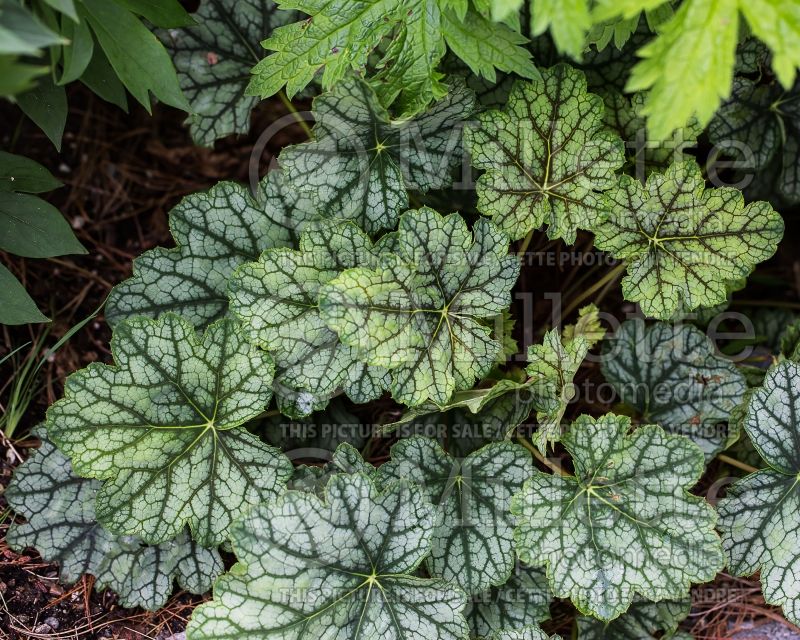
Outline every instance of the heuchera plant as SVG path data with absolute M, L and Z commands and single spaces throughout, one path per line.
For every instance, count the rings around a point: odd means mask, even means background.
M 133 262 L 133 276 L 113 289 L 106 307 L 113 361 L 74 373 L 38 432 L 44 444 L 15 474 L 6 498 L 21 519 L 8 533 L 12 548 L 36 547 L 69 583 L 88 571 L 130 606 L 161 607 L 174 586 L 214 596 L 191 615 L 189 639 L 540 640 L 553 598 L 572 601 L 578 638 L 683 638 L 691 585 L 711 580 L 723 567 L 740 576 L 760 571 L 765 597 L 800 625 L 800 328 L 791 325 L 773 339 L 769 371 L 744 366 L 722 355 L 704 329 L 758 264 L 775 254 L 784 226 L 772 204 L 797 201 L 800 8 L 796 2 L 480 0 L 282 0 L 203 0 L 191 26 L 157 33 L 170 50 L 193 111 L 187 124 L 199 145 L 248 130 L 250 112 L 264 96 L 314 96 L 309 140 L 283 149 L 274 168 L 250 188 L 229 181 L 184 198 L 169 214 L 175 248 L 149 250 Z M 513 327 L 530 321 L 511 301 L 527 249 L 541 234 L 567 245 L 592 241 L 617 264 L 577 299 L 564 301 L 571 325 L 552 327 L 519 356 Z M 761 458 L 754 473 L 736 481 L 718 506 L 692 492 L 712 461 L 736 444 Z M 564 420 L 591 351 L 620 402 L 615 412 Z M 734 157 L 746 142 L 755 148 L 755 186 L 748 192 L 713 181 L 696 147 L 712 143 Z M 592 299 L 620 279 L 622 297 L 641 311 L 608 335 Z M 360 422 L 357 405 L 377 402 L 386 418 L 368 434 L 344 427 Z M 219 550 L 233 551 L 238 562 L 225 572 Z M 760 40 L 739 38 L 739 20 Z M 325 465 L 299 465 L 297 458 L 325 458 Z M 647 135 L 645 147 L 631 145 L 635 132 Z

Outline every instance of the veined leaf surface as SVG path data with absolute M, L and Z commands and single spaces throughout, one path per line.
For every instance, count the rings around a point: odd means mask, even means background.
M 173 589 L 173 581 L 177 579 L 180 587 L 198 595 L 209 590 L 214 580 L 223 570 L 222 560 L 215 550 L 205 549 L 190 540 L 186 533 L 182 533 L 174 540 L 154 546 L 146 546 L 134 537 L 112 535 L 96 521 L 94 504 L 101 482 L 74 476 L 68 459 L 47 440 L 43 438 L 41 447 L 17 469 L 4 495 L 13 510 L 26 518 L 27 523 L 11 525 L 6 538 L 11 548 L 20 551 L 27 547 L 36 547 L 44 560 L 59 564 L 61 582 L 72 584 L 87 572 L 95 577 L 98 590 L 109 588 L 119 595 L 121 606 L 156 610 L 165 604 Z
M 452 458 L 432 438 L 414 437 L 399 441 L 391 448 L 391 460 L 378 467 L 378 480 L 384 485 L 405 479 L 420 486 L 441 514 L 441 522 L 436 526 L 432 539 L 432 551 L 426 562 L 431 575 L 459 585 L 469 593 L 474 594 L 506 582 L 514 568 L 513 525 L 508 509 L 511 496 L 520 489 L 532 466 L 530 454 L 518 445 L 507 442 L 492 443 L 461 459 Z
M 392 373 L 391 393 L 396 400 L 414 407 L 429 400 L 439 404 L 447 402 L 454 391 L 470 388 L 489 371 L 502 347 L 482 321 L 500 314 L 510 304 L 510 292 L 519 272 L 519 262 L 507 253 L 507 239 L 490 222 L 481 219 L 472 233 L 459 215 L 442 216 L 429 208 L 407 212 L 401 219 L 399 231 L 390 238 L 396 252 L 377 269 L 357 268 L 347 270 L 319 290 L 322 319 L 337 333 L 344 344 L 353 348 L 369 364 L 390 369 Z
M 104 480 L 96 499 L 97 519 L 114 533 L 137 535 L 150 544 L 175 538 L 188 525 L 195 540 L 207 547 L 224 542 L 234 521 L 262 499 L 279 494 L 292 471 L 290 462 L 278 450 L 263 443 L 241 425 L 265 411 L 272 394 L 271 385 L 274 364 L 269 356 L 247 343 L 235 321 L 227 319 L 211 325 L 200 338 L 183 318 L 167 313 L 157 321 L 141 318 L 118 324 L 111 342 L 115 365 L 94 364 L 68 377 L 64 397 L 48 410 L 47 433 L 70 458 L 77 475 Z
M 698 480 L 705 466 L 701 450 L 685 437 L 668 435 L 655 424 L 638 428 L 629 435 L 630 419 L 609 414 L 596 420 L 582 415 L 562 439 L 574 462 L 576 476 L 554 476 L 535 470 L 511 505 L 511 512 L 517 519 L 515 542 L 521 561 L 536 566 L 544 566 L 556 597 L 569 597 L 580 611 L 609 622 L 626 611 L 637 594 L 652 600 L 683 598 L 692 583 L 710 581 L 723 564 L 721 544 L 714 530 L 716 515 L 708 502 L 687 492 Z
M 400 481 L 380 493 L 371 479 L 361 474 L 333 476 L 327 487 L 325 501 L 310 493 L 288 491 L 280 498 L 261 505 L 233 527 L 233 544 L 239 563 L 216 583 L 214 600 L 196 609 L 187 631 L 191 640 L 214 640 L 292 638 L 385 638 L 389 640 L 463 640 L 469 631 L 462 612 L 467 600 L 463 592 L 441 581 L 416 577 L 414 573 L 429 551 L 435 524 L 435 510 L 425 498 L 422 490 Z
M 795 624 L 800 624 L 800 548 L 800 425 L 797 417 L 800 413 L 800 365 L 789 360 L 772 367 L 761 386 L 750 398 L 743 426 L 767 467 L 734 483 L 718 506 L 723 544 L 731 571 L 737 575 L 750 575 L 760 570 L 761 583 L 767 602 L 781 606 L 787 618 Z

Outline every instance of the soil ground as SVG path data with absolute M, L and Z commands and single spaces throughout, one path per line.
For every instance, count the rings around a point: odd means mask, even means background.
M 254 117 L 253 135 L 219 141 L 213 150 L 194 147 L 182 123 L 183 114 L 157 105 L 152 116 L 136 105 L 126 114 L 78 88 L 70 92 L 70 114 L 61 154 L 57 154 L 50 143 L 12 104 L 0 103 L 0 118 L 5 124 L 0 139 L 2 149 L 27 155 L 47 166 L 66 186 L 47 196 L 66 216 L 89 253 L 48 260 L 22 260 L 6 255 L 0 257 L 21 279 L 45 312 L 56 320 L 51 324 L 19 328 L 0 328 L 0 358 L 16 347 L 27 344 L 15 359 L 0 367 L 0 401 L 5 412 L 10 406 L 9 391 L 24 357 L 38 357 L 74 325 L 100 308 L 111 287 L 129 275 L 133 258 L 151 246 L 171 246 L 166 213 L 185 194 L 208 188 L 221 179 L 246 180 L 249 159 L 258 132 L 287 111 L 277 99 L 264 103 Z M 69 587 L 58 584 L 57 568 L 44 562 L 32 551 L 17 555 L 6 547 L 3 535 L 12 515 L 7 512 L 0 496 L 0 638 L 27 639 L 33 638 L 66 639 L 101 638 L 179 640 L 191 611 L 202 598 L 176 593 L 164 609 L 156 613 L 119 608 L 113 594 L 93 592 L 90 575 Z M 779 610 L 764 604 L 757 578 L 739 579 L 721 573 L 714 583 L 693 590 L 693 612 L 685 626 L 699 639 L 800 638 L 799 632 L 783 620 Z M 36 442 L 25 434 L 43 418 L 46 407 L 60 396 L 65 376 L 93 361 L 110 362 L 109 333 L 101 312 L 45 363 L 32 383 L 30 401 L 11 439 L 0 439 L 0 487 L 6 485 L 13 471 Z M 519 341 L 526 345 L 541 335 L 550 322 L 551 306 L 538 292 L 561 291 L 567 303 L 604 275 L 606 267 L 570 264 L 553 266 L 535 258 L 525 267 L 517 289 L 522 294 L 533 292 L 532 311 L 517 329 Z M 754 297 L 767 307 L 772 299 L 791 307 L 800 299 L 800 264 L 786 251 L 759 270 Z M 559 602 L 547 629 L 570 638 L 571 607 Z M 628 310 L 612 286 L 597 291 L 590 300 L 615 313 Z M 290 127 L 269 143 L 262 165 L 284 145 L 305 139 L 300 127 Z M 541 236 L 528 249 L 533 255 L 558 254 L 568 249 Z M 397 409 L 387 400 L 369 408 L 365 419 L 374 421 Z M 582 402 L 569 410 L 571 414 L 607 411 L 612 404 Z M 591 237 L 581 237 L 578 250 L 591 252 Z M 521 314 L 531 302 L 521 295 L 517 302 Z M 385 457 L 384 446 L 373 452 L 375 463 Z M 589 378 L 598 375 L 592 367 L 580 374 Z M 790 220 L 788 235 L 795 224 Z

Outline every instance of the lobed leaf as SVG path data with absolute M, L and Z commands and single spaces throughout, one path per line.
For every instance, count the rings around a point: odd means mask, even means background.
M 439 580 L 415 577 L 414 572 L 430 549 L 436 514 L 421 490 L 402 481 L 379 492 L 372 480 L 361 474 L 341 474 L 330 479 L 324 502 L 312 494 L 291 491 L 258 507 L 233 528 L 233 542 L 239 563 L 217 582 L 214 599 L 195 610 L 187 635 L 193 640 L 259 639 L 312 637 L 383 638 L 390 640 L 463 640 L 469 632 L 462 611 L 467 601 L 462 591 Z
M 291 474 L 291 464 L 278 450 L 264 444 L 241 425 L 265 411 L 271 397 L 272 358 L 248 344 L 233 320 L 218 321 L 199 338 L 186 320 L 167 313 L 157 321 L 141 318 L 118 324 L 111 342 L 115 365 L 94 364 L 68 377 L 64 398 L 52 405 L 47 416 L 48 434 L 71 459 L 77 475 L 104 480 L 96 499 L 97 519 L 113 533 L 137 535 L 150 544 L 174 539 L 188 523 L 194 540 L 207 547 L 224 542 L 233 522 L 263 498 L 277 495 Z
M 468 593 L 475 594 L 508 581 L 514 567 L 513 526 L 508 510 L 511 496 L 518 491 L 532 466 L 530 454 L 523 447 L 507 442 L 491 443 L 460 460 L 450 457 L 435 440 L 418 436 L 399 441 L 391 448 L 391 459 L 378 468 L 378 481 L 384 485 L 405 479 L 421 487 L 429 499 L 439 509 L 440 520 L 433 533 L 431 552 L 425 563 L 431 575 L 459 585 Z
M 501 348 L 482 321 L 501 313 L 509 305 L 509 293 L 519 273 L 519 263 L 507 253 L 507 240 L 494 226 L 484 220 L 478 222 L 471 234 L 463 218 L 457 215 L 441 216 L 433 210 L 424 208 L 406 213 L 401 219 L 398 233 L 389 239 L 397 255 L 388 257 L 379 268 L 350 268 L 321 288 L 319 300 L 322 318 L 339 336 L 342 343 L 356 350 L 360 358 L 371 365 L 388 368 L 392 373 L 391 391 L 395 399 L 413 407 L 429 400 L 441 404 L 447 402 L 454 391 L 470 388 L 491 369 Z
M 497 634 L 538 624 L 550 618 L 549 604 L 552 599 L 546 576 L 542 570 L 526 567 L 517 563 L 508 581 L 481 594 L 475 595 L 465 611 L 465 615 L 470 625 L 472 636 L 479 639 L 494 638 Z
M 623 142 L 603 125 L 604 110 L 602 100 L 587 91 L 584 74 L 563 63 L 542 71 L 542 80 L 518 82 L 513 86 L 505 109 L 479 114 L 477 126 L 466 129 L 465 140 L 474 166 L 485 171 L 476 184 L 479 212 L 488 216 L 513 240 L 546 223 L 549 238 L 562 238 L 568 243 L 575 242 L 577 228 L 592 229 L 604 213 L 606 205 L 601 193 L 617 185 L 615 171 L 623 165 Z
M 787 618 L 795 624 L 800 623 L 800 557 L 800 431 L 797 418 L 800 408 L 800 366 L 789 360 L 776 365 L 767 373 L 763 385 L 750 396 L 744 423 L 744 428 L 767 467 L 734 483 L 718 506 L 723 545 L 730 569 L 736 575 L 750 575 L 759 571 L 765 598 L 768 603 L 781 606 Z
M 638 302 L 646 315 L 669 320 L 677 311 L 688 311 L 721 303 L 727 299 L 727 286 L 748 275 L 757 264 L 772 256 L 783 234 L 783 219 L 765 202 L 753 202 L 745 206 L 741 192 L 732 188 L 706 189 L 698 164 L 688 161 L 672 165 L 663 173 L 652 173 L 644 185 L 629 176 L 622 176 L 619 186 L 606 194 L 610 214 L 596 228 L 596 246 L 628 262 L 626 275 L 622 282 L 623 294 L 628 301 Z
M 171 210 L 169 218 L 171 231 L 177 245 L 174 249 L 157 248 L 145 252 L 134 261 L 133 276 L 112 289 L 106 307 L 106 320 L 114 327 L 122 321 L 135 316 L 157 317 L 164 312 L 176 312 L 198 328 L 203 328 L 226 315 L 228 308 L 227 284 L 236 267 L 255 258 L 268 247 L 295 245 L 300 230 L 312 218 L 307 203 L 285 184 L 281 173 L 271 172 L 262 182 L 263 200 L 255 199 L 245 187 L 233 182 L 220 182 L 208 191 L 190 194 Z
M 174 540 L 154 546 L 146 546 L 134 537 L 112 535 L 96 521 L 94 502 L 101 482 L 75 477 L 68 459 L 47 440 L 43 438 L 41 447 L 17 469 L 4 495 L 11 507 L 26 518 L 27 523 L 11 525 L 7 535 L 8 546 L 20 552 L 27 547 L 35 547 L 45 561 L 59 564 L 61 582 L 72 584 L 85 574 L 93 574 L 98 590 L 109 588 L 118 594 L 122 606 L 157 610 L 165 604 L 173 589 L 173 581 L 177 580 L 181 588 L 199 594 L 209 591 L 214 580 L 223 570 L 222 561 L 217 551 L 200 547 L 183 532 Z
M 316 123 L 313 130 L 314 139 L 306 143 L 285 147 L 278 160 L 294 188 L 308 196 L 325 218 L 353 220 L 370 235 L 396 227 L 399 213 L 409 207 L 408 190 L 425 191 L 445 187 L 450 177 L 450 170 L 460 162 L 461 128 L 464 120 L 473 113 L 475 105 L 474 95 L 463 83 L 455 82 L 448 95 L 432 105 L 430 109 L 414 119 L 392 120 L 373 89 L 364 81 L 353 78 L 344 80 L 327 93 L 315 98 L 312 109 Z
M 735 429 L 721 430 L 720 425 L 727 422 L 747 389 L 746 381 L 733 362 L 716 353 L 714 344 L 702 331 L 691 325 L 674 325 L 659 323 L 647 327 L 642 320 L 630 320 L 623 323 L 605 348 L 602 366 L 604 376 L 611 383 L 623 402 L 635 408 L 645 422 L 657 423 L 667 431 L 689 437 L 704 451 L 708 462 L 725 447 L 728 441 L 736 436 Z
M 642 427 L 629 434 L 630 419 L 609 414 L 596 420 L 582 415 L 562 440 L 575 465 L 575 477 L 553 476 L 536 470 L 511 502 L 511 512 L 517 519 L 515 541 L 520 560 L 533 566 L 545 566 L 555 597 L 569 597 L 580 611 L 609 622 L 626 611 L 638 594 L 652 600 L 683 598 L 691 583 L 711 580 L 723 564 L 721 545 L 714 529 L 716 518 L 713 510 L 703 499 L 690 495 L 687 490 L 697 482 L 703 470 L 703 457 L 699 448 L 684 437 L 668 435 L 656 425 Z
M 297 20 L 300 14 L 293 11 L 281 11 L 273 0 L 202 0 L 196 12 L 192 14 L 196 24 L 180 29 L 171 29 L 157 34 L 170 52 L 178 75 L 178 79 L 191 108 L 191 114 L 187 120 L 193 140 L 199 145 L 210 146 L 218 139 L 234 133 L 243 134 L 249 130 L 251 112 L 259 104 L 260 98 L 244 94 L 251 78 L 251 68 L 260 61 L 260 42 L 278 27 Z
M 275 248 L 266 250 L 256 262 L 247 263 L 237 270 L 230 283 L 231 311 L 243 322 L 252 342 L 269 351 L 277 365 L 276 384 L 279 406 L 283 412 L 294 417 L 302 417 L 323 406 L 341 387 L 356 403 L 377 399 L 388 385 L 388 374 L 384 368 L 363 364 L 355 348 L 340 341 L 336 333 L 324 324 L 318 301 L 322 288 L 347 269 L 377 263 L 379 253 L 367 235 L 351 222 L 322 224 L 302 234 L 298 250 Z

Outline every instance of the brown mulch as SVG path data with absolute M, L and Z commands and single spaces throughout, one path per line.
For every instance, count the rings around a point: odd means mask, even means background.
M 3 254 L 0 258 L 22 281 L 54 323 L 27 327 L 0 327 L 0 357 L 24 344 L 17 360 L 0 366 L 0 403 L 8 402 L 8 390 L 20 358 L 41 356 L 42 351 L 101 306 L 112 286 L 129 276 L 133 258 L 151 246 L 172 246 L 166 214 L 184 195 L 207 188 L 223 178 L 245 181 L 256 134 L 219 141 L 213 150 L 194 147 L 182 123 L 183 113 L 157 106 L 152 117 L 137 105 L 127 115 L 77 87 L 70 94 L 71 110 L 61 154 L 57 153 L 43 135 L 11 104 L 0 102 L 0 117 L 10 125 L 0 139 L 0 148 L 30 156 L 47 166 L 66 186 L 47 197 L 66 216 L 89 253 L 48 260 L 24 260 Z M 165 639 L 182 631 L 193 608 L 202 599 L 178 592 L 159 613 L 120 609 L 113 594 L 94 592 L 90 576 L 67 588 L 57 583 L 57 568 L 43 562 L 34 552 L 18 555 L 5 546 L 4 533 L 10 517 L 0 496 L 0 638 L 84 638 Z M 93 361 L 109 362 L 109 332 L 101 312 L 43 365 L 30 406 L 14 435 L 15 443 L 0 443 L 0 487 L 6 485 L 15 466 L 33 442 L 24 435 L 43 418 L 46 407 L 60 396 L 65 376 Z M 779 609 L 765 605 L 757 579 L 740 579 L 721 574 L 714 583 L 694 589 L 694 608 L 687 625 L 699 640 L 727 638 L 753 624 L 784 622 Z M 532 343 L 550 323 L 551 304 L 530 291 L 562 291 L 566 302 L 605 272 L 592 264 L 552 266 L 536 258 L 523 270 L 516 302 L 519 316 L 529 319 L 516 328 L 522 346 Z M 254 117 L 253 132 L 259 132 L 287 111 L 279 100 L 266 101 Z M 570 620 L 575 613 L 568 604 L 558 602 L 547 630 L 571 637 Z M 262 167 L 281 147 L 305 138 L 300 127 L 291 127 L 271 141 L 262 160 Z M 783 256 L 759 273 L 795 282 L 794 256 Z M 535 256 L 568 250 L 541 237 L 528 250 Z M 598 295 L 605 308 L 623 308 L 617 291 L 611 288 Z M 573 413 L 606 411 L 611 405 L 606 400 L 573 408 Z M 591 254 L 591 237 L 580 237 L 578 247 Z M 599 375 L 595 366 L 581 373 L 588 378 Z M 31 345 L 41 338 L 40 351 L 31 353 Z M 375 452 L 376 461 L 386 454 L 384 449 Z

